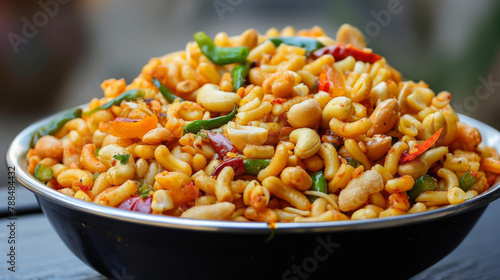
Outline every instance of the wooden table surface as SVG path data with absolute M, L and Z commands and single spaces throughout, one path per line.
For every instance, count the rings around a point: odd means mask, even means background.
M 16 209 L 17 213 L 16 228 L 16 272 L 7 271 L 6 253 L 8 249 L 7 231 L 8 219 L 7 207 L 2 207 L 0 214 L 2 220 L 0 234 L 0 279 L 44 279 L 61 280 L 72 279 L 103 280 L 107 279 L 82 262 L 67 249 L 45 217 L 39 210 L 34 195 L 19 185 L 16 189 Z M 411 279 L 500 279 L 500 199 L 490 205 L 476 225 L 458 248 L 445 258 L 433 266 Z M 0 203 L 6 204 L 8 197 L 6 188 L 0 188 Z

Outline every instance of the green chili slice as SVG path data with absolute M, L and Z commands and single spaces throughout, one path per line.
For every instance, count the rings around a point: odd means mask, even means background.
M 239 88 L 244 86 L 246 77 L 247 77 L 249 72 L 250 66 L 247 64 L 241 64 L 234 67 L 231 73 L 231 77 L 233 82 L 233 92 L 237 92 Z
M 194 38 L 203 54 L 210 60 L 215 64 L 220 65 L 235 63 L 245 63 L 248 55 L 249 51 L 248 47 L 224 47 L 216 46 L 210 37 L 201 31 L 194 34 Z
M 460 178 L 459 182 L 459 186 L 462 190 L 466 192 L 477 182 L 477 178 L 474 176 L 472 172 L 468 171 Z
M 43 126 L 34 132 L 31 139 L 30 143 L 30 147 L 33 148 L 38 140 L 42 137 L 48 135 L 54 135 L 69 121 L 76 118 L 80 118 L 82 114 L 82 108 L 75 108 L 77 109 L 72 109 L 65 112 L 61 115 L 47 124 Z
M 35 178 L 42 182 L 46 183 L 47 182 L 52 179 L 53 175 L 53 170 L 48 167 L 44 166 L 44 165 L 40 163 L 36 166 L 35 171 Z
M 352 167 L 356 168 L 362 165 L 360 162 L 354 159 L 350 158 L 346 158 L 347 164 L 352 166 Z
M 226 124 L 234 118 L 237 112 L 237 106 L 235 103 L 235 106 L 233 110 L 230 114 L 223 116 L 217 117 L 212 119 L 204 120 L 196 120 L 184 126 L 184 132 L 185 134 L 189 133 L 193 133 L 196 134 L 203 129 L 208 130 L 214 129 Z
M 83 113 L 84 116 L 88 116 L 98 111 L 108 109 L 112 107 L 113 106 L 118 106 L 120 105 L 122 101 L 127 101 L 136 100 L 139 98 L 143 98 L 145 94 L 144 90 L 140 89 L 133 89 L 135 90 L 130 90 L 123 93 L 117 97 L 108 102 L 101 106 L 94 108 L 91 110 L 84 112 Z
M 320 192 L 327 194 L 327 182 L 325 177 L 324 176 L 322 171 L 313 172 L 310 176 L 312 180 L 313 184 L 309 190 L 311 191 L 315 191 Z M 318 197 L 313 195 L 307 195 L 308 198 L 311 203 L 315 201 Z
M 92 179 L 93 182 L 95 182 L 99 175 L 100 175 L 97 171 L 95 172 L 94 173 Z
M 432 177 L 428 175 L 424 175 L 415 180 L 413 187 L 406 193 L 411 201 L 414 201 L 419 194 L 425 191 L 427 191 L 434 190 L 437 186 L 437 180 Z
M 160 92 L 165 98 L 168 102 L 173 103 L 175 99 L 177 99 L 178 98 L 181 102 L 184 101 L 183 99 L 173 94 L 174 93 L 164 85 L 157 79 L 153 77 L 153 82 Z
M 314 39 L 309 37 L 299 36 L 292 36 L 288 37 L 274 37 L 267 39 L 270 40 L 277 48 L 280 44 L 284 44 L 298 47 L 303 48 L 306 50 L 306 56 L 309 56 L 312 51 L 325 47 L 322 43 Z
M 271 160 L 269 159 L 246 159 L 244 160 L 243 160 L 245 168 L 245 174 L 248 175 L 257 176 L 260 171 L 265 168 L 269 165 Z
M 141 182 L 138 188 L 138 191 L 141 198 L 143 198 L 143 199 L 148 197 L 150 192 L 155 190 L 154 189 L 153 186 L 152 186 L 145 182 L 141 180 Z

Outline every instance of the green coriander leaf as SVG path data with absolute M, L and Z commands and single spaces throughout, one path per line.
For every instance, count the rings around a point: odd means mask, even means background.
M 123 154 L 121 155 L 114 155 L 113 158 L 120 161 L 121 164 L 124 165 L 127 163 L 130 157 L 130 154 Z
M 204 141 L 207 137 L 207 134 L 202 132 L 199 132 L 196 134 L 197 137 L 201 137 Z

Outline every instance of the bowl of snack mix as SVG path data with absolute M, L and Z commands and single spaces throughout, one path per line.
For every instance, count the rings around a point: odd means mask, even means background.
M 103 96 L 94 98 L 87 104 L 53 115 L 26 128 L 14 139 L 7 154 L 8 166 L 15 166 L 17 179 L 37 197 L 40 207 L 68 248 L 85 263 L 106 277 L 120 277 L 123 271 L 139 280 L 163 277 L 195 279 L 314 279 L 363 277 L 393 279 L 409 278 L 442 259 L 461 243 L 489 204 L 500 196 L 500 156 L 500 133 L 486 124 L 456 113 L 450 105 L 451 93 L 444 91 L 436 93 L 426 83 L 407 80 L 382 57 L 367 47 L 361 32 L 345 23 L 332 38 L 319 27 L 296 31 L 291 26 L 281 32 L 273 28 L 262 34 L 251 28 L 234 37 L 221 32 L 212 37 L 198 31 L 183 50 L 151 59 L 128 85 L 124 79 L 109 79 L 102 82 Z

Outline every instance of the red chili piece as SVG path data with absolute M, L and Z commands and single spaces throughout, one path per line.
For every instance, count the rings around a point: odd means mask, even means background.
M 431 147 L 432 147 L 439 137 L 441 132 L 442 132 L 443 128 L 440 128 L 439 130 L 426 140 L 423 142 L 419 144 L 415 145 L 415 147 L 417 151 L 413 153 L 408 153 L 408 150 L 403 153 L 400 158 L 400 163 L 403 163 L 414 159 L 426 151 Z
M 199 188 L 195 186 L 193 182 L 190 182 L 179 189 L 173 190 L 167 190 L 167 191 L 171 196 L 174 203 L 174 205 L 179 205 L 192 201 L 198 197 L 199 197 Z
M 272 103 L 281 104 L 285 103 L 287 100 L 288 99 L 282 98 L 277 98 L 273 99 Z
M 51 185 L 55 187 L 56 190 L 62 189 L 66 187 L 61 186 L 57 181 L 56 179 L 52 179 L 48 182 L 52 184 Z
M 207 135 L 213 147 L 219 155 L 221 158 L 225 158 L 228 152 L 232 152 L 235 153 L 238 151 L 227 137 L 220 133 L 215 133 L 211 131 L 207 131 Z
M 319 77 L 318 84 L 318 90 L 321 91 L 329 92 L 330 88 L 330 86 L 331 82 L 329 81 L 326 73 L 321 73 Z
M 381 59 L 382 56 L 373 53 L 367 52 L 349 45 L 346 46 L 341 44 L 337 44 L 339 45 L 328 46 L 317 50 L 312 53 L 312 59 L 316 59 L 322 56 L 322 55 L 329 54 L 333 55 L 336 61 L 342 60 L 349 56 L 353 56 L 356 60 L 366 62 L 373 63 Z
M 144 200 L 139 197 L 141 196 L 133 196 L 126 199 L 117 206 L 117 208 L 133 211 L 145 213 L 150 213 L 152 212 L 151 207 L 152 196 L 150 196 L 146 199 Z
M 242 175 L 245 173 L 245 167 L 243 159 L 239 157 L 235 157 L 226 160 L 221 163 L 212 173 L 213 176 L 218 176 L 218 175 L 222 170 L 224 167 L 229 166 L 233 168 L 235 173 L 235 176 Z

